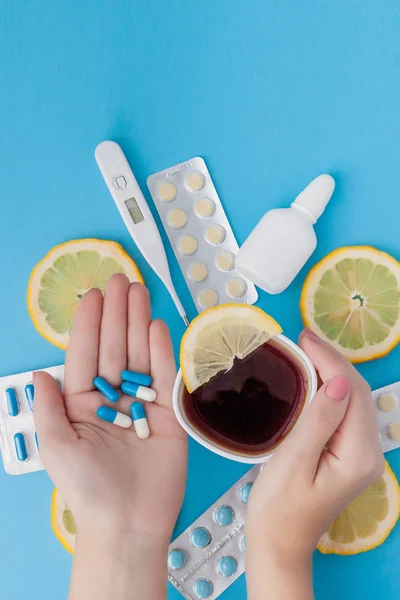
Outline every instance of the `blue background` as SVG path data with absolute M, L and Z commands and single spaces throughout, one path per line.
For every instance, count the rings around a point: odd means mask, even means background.
M 120 142 L 144 191 L 147 175 L 197 155 L 204 156 L 240 243 L 268 208 L 287 205 L 310 180 L 323 171 L 336 177 L 337 192 L 317 227 L 319 245 L 310 263 L 286 292 L 274 298 L 260 292 L 259 305 L 274 315 L 294 340 L 302 327 L 298 308 L 301 285 L 311 264 L 339 245 L 369 243 L 400 257 L 399 219 L 400 109 L 400 6 L 397 0 L 302 0 L 202 0 L 112 0 L 57 2 L 38 0 L 3 0 L 0 7 L 0 280 L 0 375 L 61 363 L 65 355 L 39 336 L 29 319 L 25 302 L 27 281 L 32 267 L 53 245 L 74 238 L 91 236 L 119 241 L 139 264 L 151 292 L 154 314 L 169 321 L 176 350 L 184 328 L 167 293 L 141 257 L 126 230 L 99 173 L 93 157 L 94 147 L 107 137 Z M 52 534 L 49 517 L 52 485 L 45 473 L 13 478 L 0 472 L 0 530 L 1 534 L 0 591 L 1 598 L 53 600 L 66 597 L 71 559 Z M 348 600 L 355 598 L 390 600 L 398 599 L 400 526 L 380 549 L 351 558 L 315 556 L 316 600 Z M 247 467 L 227 461 L 191 442 L 188 487 L 176 532 L 180 533 L 245 471 Z M 359 367 L 374 388 L 399 379 L 399 347 L 386 358 Z M 179 270 L 168 247 L 173 279 L 191 318 L 196 313 Z M 243 576 L 223 595 L 226 600 L 246 598 Z M 399 450 L 387 457 L 400 476 Z M 169 599 L 181 597 L 170 587 Z

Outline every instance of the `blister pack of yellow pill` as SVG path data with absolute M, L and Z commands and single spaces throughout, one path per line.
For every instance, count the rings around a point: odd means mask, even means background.
M 219 304 L 228 303 L 243 303 L 252 304 L 257 301 L 258 295 L 254 285 L 236 272 L 235 261 L 238 245 L 204 160 L 199 156 L 187 161 L 150 176 L 147 181 L 149 189 L 195 304 L 199 312 Z
M 376 408 L 378 421 L 379 435 L 383 451 L 386 452 L 396 449 L 400 447 L 400 381 L 399 382 L 386 386 L 372 392 L 373 401 Z

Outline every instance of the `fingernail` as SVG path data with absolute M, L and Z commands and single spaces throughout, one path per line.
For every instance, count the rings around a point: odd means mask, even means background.
M 308 328 L 304 328 L 300 335 L 300 338 L 305 337 L 307 337 L 312 340 L 316 342 L 320 341 L 320 339 L 318 335 L 310 329 Z
M 345 399 L 349 393 L 351 384 L 347 377 L 343 376 L 337 376 L 329 381 L 325 391 L 327 395 L 334 400 L 341 401 Z

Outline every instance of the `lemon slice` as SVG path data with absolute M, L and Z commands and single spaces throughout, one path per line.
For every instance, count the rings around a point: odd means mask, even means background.
M 272 337 L 278 335 L 282 330 L 278 323 L 271 317 L 258 308 L 250 305 L 230 304 L 225 304 L 206 310 L 193 320 L 182 339 L 180 353 L 180 361 L 184 382 L 188 391 L 192 392 L 205 383 L 218 373 L 232 368 L 235 358 L 243 359 Z
M 138 281 L 143 283 L 143 279 L 136 265 L 120 245 L 115 242 L 93 239 L 81 239 L 71 241 L 54 247 L 35 267 L 31 274 L 28 286 L 27 300 L 29 313 L 36 328 L 45 338 L 60 348 L 66 349 L 75 313 L 81 298 L 90 288 L 98 288 L 104 291 L 108 279 L 115 273 L 125 273 L 131 282 Z
M 328 530 L 322 537 L 317 547 L 320 552 L 326 554 L 356 554 L 370 550 L 382 544 L 396 524 L 400 511 L 400 490 L 397 480 L 388 463 L 386 461 L 385 470 L 383 476 L 346 507 L 344 511 L 337 517 Z
M 74 552 L 75 545 L 76 527 L 74 518 L 71 512 L 66 505 L 58 490 L 54 489 L 52 497 L 51 523 L 53 531 L 60 542 L 70 553 Z
M 328 255 L 311 270 L 303 286 L 300 307 L 305 325 L 327 340 L 353 362 L 362 362 L 386 355 L 400 341 L 400 263 L 391 256 L 372 247 L 362 246 L 342 247 Z

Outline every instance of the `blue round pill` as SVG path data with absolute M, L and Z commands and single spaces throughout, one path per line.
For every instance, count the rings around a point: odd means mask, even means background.
M 211 582 L 209 580 L 205 579 L 198 579 L 194 582 L 193 587 L 193 591 L 197 598 L 207 598 L 212 595 L 213 590 L 213 586 Z
M 232 508 L 226 505 L 222 505 L 215 510 L 214 515 L 214 519 L 216 523 L 222 526 L 226 526 L 232 523 L 234 517 L 234 513 Z
M 168 567 L 173 570 L 177 570 L 182 568 L 184 565 L 186 561 L 186 559 L 185 555 L 183 551 L 178 549 L 176 549 L 169 552 L 168 557 Z
M 243 535 L 240 540 L 239 543 L 239 547 L 242 552 L 245 552 L 246 548 L 246 539 L 245 535 Z
M 242 485 L 239 490 L 239 498 L 243 503 L 247 503 L 249 498 L 249 495 L 253 485 L 253 483 L 249 482 L 247 483 Z
M 200 527 L 195 529 L 190 532 L 190 542 L 194 547 L 199 548 L 204 548 L 209 544 L 211 540 L 211 536 L 209 532 L 206 528 Z
M 218 561 L 216 566 L 219 573 L 223 576 L 231 576 L 236 572 L 237 568 L 237 561 L 233 557 L 229 556 L 222 556 Z

